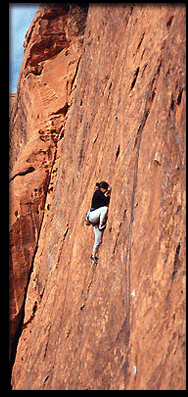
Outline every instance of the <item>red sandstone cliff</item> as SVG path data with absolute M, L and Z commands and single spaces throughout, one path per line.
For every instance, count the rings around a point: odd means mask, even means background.
M 19 79 L 16 103 L 11 113 L 10 234 L 10 314 L 12 346 L 12 387 L 16 390 L 140 390 L 185 389 L 185 88 L 185 6 L 162 6 L 92 5 L 85 7 L 53 4 L 41 6 L 26 36 L 24 57 Z M 93 269 L 89 257 L 93 243 L 93 229 L 84 225 L 85 212 L 89 208 L 95 182 L 104 179 L 113 186 L 107 226 L 100 251 L 99 264 Z
M 82 53 L 83 36 L 87 11 L 87 7 L 69 6 L 65 4 L 61 6 L 55 4 L 50 6 L 44 5 L 40 7 L 26 36 L 24 45 L 25 51 L 19 78 L 17 96 L 11 94 L 10 103 L 10 196 L 11 201 L 10 208 L 10 345 L 13 340 L 23 312 L 23 307 L 29 275 L 32 269 L 33 260 L 38 244 L 39 235 L 45 209 L 49 210 L 50 204 L 46 205 L 46 199 L 52 195 L 53 185 L 57 170 L 58 155 L 58 143 L 63 139 L 67 112 L 70 105 L 70 95 L 72 91 L 79 61 Z

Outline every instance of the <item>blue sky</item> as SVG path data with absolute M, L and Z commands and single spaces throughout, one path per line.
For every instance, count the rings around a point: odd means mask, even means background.
M 9 3 L 9 57 L 10 61 L 9 66 L 9 92 L 12 93 L 17 91 L 17 86 L 18 78 L 23 58 L 24 49 L 23 45 L 25 38 L 25 36 L 38 9 L 40 5 L 39 3 Z

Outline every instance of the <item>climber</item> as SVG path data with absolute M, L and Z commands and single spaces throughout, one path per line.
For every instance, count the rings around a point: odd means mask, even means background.
M 90 209 L 87 213 L 86 216 L 87 224 L 92 224 L 94 228 L 95 240 L 93 248 L 93 252 L 90 258 L 96 265 L 98 260 L 97 255 L 98 249 L 102 241 L 102 238 L 104 230 L 106 226 L 107 216 L 109 203 L 110 199 L 111 189 L 108 183 L 104 181 L 103 181 L 99 183 L 97 181 L 95 191 L 92 198 L 92 204 Z

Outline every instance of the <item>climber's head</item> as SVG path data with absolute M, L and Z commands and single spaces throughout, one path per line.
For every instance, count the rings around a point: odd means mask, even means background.
M 108 188 L 109 188 L 109 184 L 107 182 L 103 181 L 102 180 L 99 184 L 97 181 L 96 186 L 96 187 L 102 191 L 103 193 L 107 192 Z

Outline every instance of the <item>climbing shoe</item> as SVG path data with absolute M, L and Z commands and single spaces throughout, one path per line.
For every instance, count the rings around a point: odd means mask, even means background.
M 98 262 L 98 258 L 95 256 L 94 258 L 93 255 L 91 255 L 90 258 L 94 263 L 96 265 Z
M 99 227 L 99 231 L 103 231 L 106 227 L 106 224 L 104 224 Z

